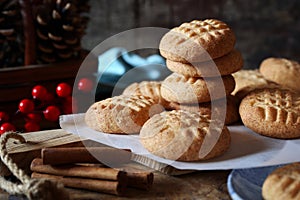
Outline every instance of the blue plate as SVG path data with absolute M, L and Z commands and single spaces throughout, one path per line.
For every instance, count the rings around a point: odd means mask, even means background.
M 240 169 L 232 170 L 232 171 L 228 177 L 227 183 L 228 189 L 230 195 L 233 200 L 262 200 L 261 189 L 264 181 L 269 174 L 274 170 L 283 165 L 275 165 L 277 166 L 263 167 L 258 168 Z

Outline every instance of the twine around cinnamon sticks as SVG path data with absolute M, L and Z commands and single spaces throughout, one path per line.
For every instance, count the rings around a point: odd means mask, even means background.
M 96 153 L 106 161 L 109 160 L 111 164 L 117 158 L 118 162 L 123 163 L 128 163 L 130 160 L 130 151 L 119 150 L 108 147 L 93 147 L 89 148 L 81 147 L 71 147 L 69 148 L 46 148 L 41 151 L 42 158 L 37 158 L 33 160 L 30 167 L 32 172 L 31 178 L 42 178 L 55 181 L 60 182 L 67 187 L 90 190 L 93 191 L 121 196 L 125 195 L 128 187 L 133 187 L 148 191 L 152 186 L 154 177 L 152 172 L 136 170 L 130 170 L 116 169 L 107 167 L 100 161 L 91 155 L 91 152 Z

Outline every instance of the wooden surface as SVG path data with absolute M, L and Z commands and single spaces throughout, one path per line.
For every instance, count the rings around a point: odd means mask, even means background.
M 150 171 L 154 172 L 154 184 L 150 191 L 145 191 L 133 188 L 128 188 L 125 196 L 121 197 L 84 190 L 72 189 L 68 188 L 73 199 L 193 199 L 230 199 L 228 193 L 226 184 L 228 175 L 231 171 L 213 171 L 181 172 L 185 174 L 175 176 L 171 176 L 133 161 L 121 167 L 123 168 L 136 169 Z M 52 130 L 28 133 L 24 134 L 24 135 L 28 143 L 24 144 L 17 144 L 11 139 L 7 145 L 7 148 L 10 155 L 15 160 L 18 165 L 27 170 L 30 175 L 29 166 L 33 158 L 40 156 L 40 149 L 44 147 L 63 146 L 75 146 L 82 145 L 81 142 L 83 139 L 59 129 L 56 130 Z M 91 141 L 85 140 L 84 145 L 94 146 L 96 144 L 103 145 Z M 8 199 L 8 195 L 4 192 L 0 192 L 0 199 Z M 5 175 L 3 165 L 1 168 L 1 174 Z M 143 163 L 147 163 L 149 162 L 139 160 Z M 175 171 L 178 175 L 180 170 Z
M 177 176 L 171 176 L 163 174 L 159 172 L 154 173 L 154 179 L 153 188 L 149 191 L 144 191 L 132 188 L 128 189 L 126 196 L 122 197 L 118 197 L 111 195 L 96 193 L 95 192 L 83 191 L 71 189 L 70 193 L 73 199 L 99 199 L 103 200 L 110 199 L 158 199 L 170 199 L 174 200 L 178 199 L 195 199 L 208 200 L 217 199 L 228 200 L 231 198 L 228 194 L 226 182 L 229 171 L 205 171 L 203 172 L 194 172 L 194 173 Z

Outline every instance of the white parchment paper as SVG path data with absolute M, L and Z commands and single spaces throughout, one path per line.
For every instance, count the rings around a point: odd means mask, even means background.
M 161 163 L 170 165 L 178 169 L 193 170 L 215 170 L 232 169 L 247 168 L 267 166 L 300 161 L 299 151 L 300 153 L 300 139 L 286 140 L 275 139 L 262 136 L 241 125 L 235 126 L 228 126 L 231 133 L 232 140 L 230 148 L 225 154 L 217 158 L 206 161 L 198 162 L 181 162 L 164 159 L 151 154 L 143 147 L 139 141 L 139 135 L 122 135 L 106 134 L 91 129 L 84 123 L 84 114 L 75 114 L 73 115 L 63 115 L 60 119 L 60 124 L 61 128 L 70 133 L 72 133 L 86 139 L 90 139 L 97 142 L 117 148 L 124 149 L 130 149 L 133 153 L 145 156 Z

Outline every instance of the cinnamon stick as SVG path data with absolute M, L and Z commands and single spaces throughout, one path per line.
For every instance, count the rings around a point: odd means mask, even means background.
M 43 165 L 42 159 L 38 158 L 35 158 L 32 162 L 30 167 L 31 171 L 36 172 L 48 174 L 64 176 L 77 177 L 100 179 L 116 181 L 123 182 L 127 182 L 127 177 L 126 175 L 127 173 L 121 170 L 117 170 L 112 168 L 85 166 L 71 165 L 61 166 Z
M 60 164 L 81 163 L 102 163 L 109 166 L 114 165 L 128 163 L 131 161 L 131 154 L 130 150 L 125 150 L 117 149 L 109 147 L 72 147 L 68 148 L 46 148 L 42 149 L 41 154 L 43 160 L 43 164 L 47 164 L 56 165 Z
M 128 186 L 129 186 L 145 190 L 150 190 L 152 188 L 154 176 L 152 172 L 129 172 L 127 171 L 128 182 Z
M 33 178 L 44 178 L 46 179 L 58 181 L 64 184 L 64 186 L 69 187 L 80 189 L 85 189 L 93 191 L 100 192 L 122 196 L 124 193 L 126 189 L 126 184 L 123 183 L 123 182 L 94 179 L 90 179 L 73 177 L 67 177 L 54 175 L 38 173 L 37 172 L 33 172 L 31 176 Z

